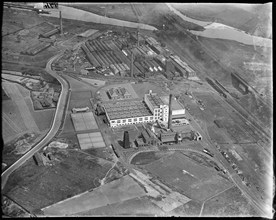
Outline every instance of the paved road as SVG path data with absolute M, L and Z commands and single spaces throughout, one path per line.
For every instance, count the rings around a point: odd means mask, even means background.
M 51 129 L 49 131 L 45 137 L 34 147 L 17 161 L 1 174 L 1 187 L 3 191 L 3 189 L 8 179 L 9 175 L 22 165 L 29 159 L 38 151 L 42 148 L 55 136 L 59 129 L 62 122 L 64 112 L 64 108 L 66 107 L 67 98 L 69 87 L 68 83 L 60 76 L 55 72 L 51 70 L 51 65 L 54 60 L 63 54 L 63 52 L 60 53 L 52 58 L 51 58 L 47 64 L 46 69 L 47 72 L 54 77 L 61 83 L 62 89 L 59 100 L 57 105 L 55 114 Z
M 215 158 L 219 161 L 223 168 L 227 170 L 230 178 L 241 191 L 243 194 L 250 202 L 260 213 L 262 216 L 271 217 L 272 215 L 271 211 L 271 207 L 269 207 L 266 205 L 264 205 L 264 203 L 258 196 L 251 192 L 249 188 L 245 185 L 243 183 L 241 179 L 233 169 L 228 162 L 217 149 L 209 138 L 201 128 L 195 121 L 188 111 L 186 111 L 187 116 L 192 119 L 190 123 L 202 136 L 204 141 L 208 144 L 208 148 L 215 154 Z

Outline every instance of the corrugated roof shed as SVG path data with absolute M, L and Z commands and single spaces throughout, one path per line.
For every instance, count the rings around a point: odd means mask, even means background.
M 176 133 L 172 132 L 168 132 L 170 133 L 161 133 L 161 134 L 160 138 L 162 142 L 172 142 L 176 141 L 175 136 L 176 138 Z

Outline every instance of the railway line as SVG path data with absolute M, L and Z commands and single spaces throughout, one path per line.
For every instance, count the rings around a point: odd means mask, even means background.
M 246 186 L 244 184 L 241 179 L 234 170 L 228 162 L 222 155 L 214 145 L 212 142 L 198 124 L 193 118 L 187 110 L 187 115 L 192 119 L 190 123 L 202 136 L 203 138 L 206 142 L 209 150 L 210 150 L 214 153 L 214 157 L 219 161 L 222 166 L 223 169 L 227 170 L 228 173 L 230 178 L 241 191 L 248 200 L 263 216 L 267 216 L 267 212 L 270 211 L 270 207 L 266 205 L 264 205 L 262 200 Z
M 268 134 L 263 130 L 262 126 L 259 125 L 259 123 L 262 124 L 256 117 L 252 116 L 252 114 L 246 110 L 238 103 L 234 100 L 234 102 L 231 97 L 227 96 L 232 100 L 232 102 L 236 107 L 239 106 L 240 110 L 236 110 L 241 114 L 243 114 L 242 116 L 244 119 L 247 115 L 252 119 L 248 122 L 255 128 L 266 136 L 268 142 L 270 142 L 270 139 Z M 191 36 L 192 35 L 182 28 L 181 31 L 185 33 L 189 38 L 200 46 L 211 58 L 217 62 L 222 69 L 228 72 L 234 71 L 231 69 L 226 68 L 217 58 L 213 53 L 208 50 L 198 39 L 195 39 Z M 191 64 L 192 67 L 198 70 L 198 69 L 195 65 Z M 252 87 L 249 84 L 250 88 Z M 266 105 L 265 103 L 262 104 Z M 207 73 L 206 73 L 207 75 L 209 74 Z M 262 100 L 261 97 L 260 100 Z M 247 119 L 246 119 L 247 121 L 249 120 Z M 229 104 L 231 105 L 230 102 Z M 246 113 L 243 112 L 245 111 Z M 255 122 L 256 121 L 258 122 Z

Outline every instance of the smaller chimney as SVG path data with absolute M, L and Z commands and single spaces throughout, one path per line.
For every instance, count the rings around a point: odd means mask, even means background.
M 169 99 L 169 114 L 168 125 L 168 129 L 171 129 L 172 119 L 172 94 L 170 94 Z
M 63 35 L 63 31 L 62 20 L 62 15 L 61 11 L 59 11 L 60 19 L 60 34 Z
M 133 77 L 133 70 L 134 66 L 133 68 L 134 63 L 133 65 L 134 59 L 134 55 L 132 50 L 131 53 L 131 77 Z
M 130 148 L 130 144 L 129 135 L 128 131 L 125 131 L 124 134 L 123 146 L 125 149 Z

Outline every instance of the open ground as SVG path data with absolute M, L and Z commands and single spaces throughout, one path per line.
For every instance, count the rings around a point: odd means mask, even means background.
M 104 177 L 106 173 L 111 167 L 111 162 L 104 160 L 97 160 L 97 156 L 92 160 L 85 154 L 72 150 L 67 150 L 63 151 L 59 151 L 54 156 L 57 157 L 62 161 L 52 167 L 46 166 L 37 166 L 32 159 L 28 161 L 19 169 L 12 174 L 5 187 L 3 193 L 14 199 L 14 200 L 20 204 L 24 204 L 25 209 L 32 210 L 39 209 L 78 194 L 87 190 L 90 190 L 100 185 L 99 180 Z
M 86 211 L 110 204 L 121 202 L 130 199 L 138 197 L 145 195 L 145 191 L 129 176 L 125 176 L 118 180 L 109 183 L 96 189 L 91 192 L 88 192 L 77 197 L 49 207 L 44 208 L 43 210 L 46 215 L 54 216 L 56 215 L 61 216 L 73 214 Z M 95 203 L 92 201 L 98 201 Z
M 173 186 L 190 198 L 198 201 L 202 201 L 207 198 L 227 188 L 233 184 L 217 175 L 215 171 L 212 171 L 195 163 L 185 156 L 176 152 L 176 153 L 170 156 L 147 165 L 145 167 L 152 175 L 157 176 L 164 180 L 168 184 Z

